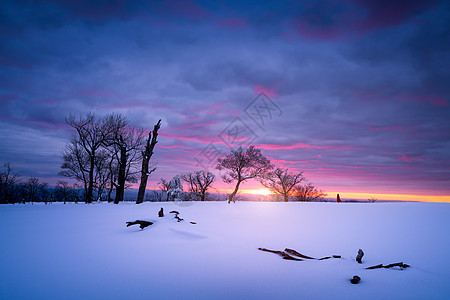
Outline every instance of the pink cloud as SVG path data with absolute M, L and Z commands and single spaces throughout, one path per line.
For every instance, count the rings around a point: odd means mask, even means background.
M 420 161 L 424 161 L 424 159 L 418 156 L 411 156 L 405 155 L 401 155 L 397 157 L 399 158 L 397 159 L 399 159 L 406 162 Z
M 218 144 L 223 143 L 216 138 L 214 139 L 208 136 L 202 136 L 192 137 L 181 135 L 179 135 L 167 133 L 163 135 L 164 137 L 169 138 L 176 139 L 181 141 L 198 142 L 196 143 L 208 144 L 211 142 L 215 144 Z
M 259 95 L 257 94 L 263 93 L 267 95 L 269 97 L 277 97 L 277 94 L 273 88 L 266 86 L 264 86 L 259 84 L 255 84 L 253 90 L 254 94 Z
M 297 148 L 312 149 L 336 150 L 350 150 L 361 149 L 360 147 L 348 146 L 324 146 L 312 145 L 301 143 L 296 143 L 292 145 L 285 145 L 265 144 L 258 145 L 262 148 L 270 150 L 288 150 Z

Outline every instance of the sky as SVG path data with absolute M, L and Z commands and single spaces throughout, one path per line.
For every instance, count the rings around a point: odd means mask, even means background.
M 320 1 L 51 1 L 1 1 L 0 9 L 0 163 L 8 163 L 24 177 L 35 176 L 52 184 L 60 180 L 61 153 L 71 133 L 65 122 L 66 115 L 93 112 L 99 117 L 114 112 L 126 115 L 134 126 L 149 129 L 161 118 L 162 126 L 154 157 L 157 167 L 149 182 L 149 188 L 155 188 L 160 178 L 169 179 L 176 175 L 204 168 L 215 172 L 218 177 L 214 185 L 219 191 L 233 187 L 220 181 L 220 174 L 214 169 L 215 159 L 236 146 L 254 144 L 277 166 L 302 173 L 306 178 L 331 196 L 340 193 L 341 197 L 436 201 L 450 202 L 450 11 L 449 1 L 374 1 L 370 0 Z M 259 182 L 250 182 L 241 187 L 245 190 L 261 189 Z

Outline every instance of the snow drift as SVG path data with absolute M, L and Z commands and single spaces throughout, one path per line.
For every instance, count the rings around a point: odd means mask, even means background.
M 188 207 L 181 207 L 169 202 L 136 204 L 123 203 L 119 205 L 101 204 L 0 205 L 0 299 L 289 299 L 450 299 L 450 238 L 447 232 L 450 224 L 450 205 L 434 203 L 376 203 L 372 204 L 350 203 L 273 203 L 241 202 L 229 205 L 223 202 L 200 202 Z M 314 257 L 341 255 L 341 259 L 290 261 L 271 253 L 258 251 L 259 247 L 277 250 L 292 248 L 303 254 Z M 412 266 L 403 270 L 397 268 L 366 270 L 367 266 L 403 262 Z M 155 223 L 141 231 L 138 226 L 126 227 L 126 221 L 148 220 Z M 356 263 L 355 258 L 360 247 L 365 253 L 361 264 Z M 179 210 L 182 223 L 175 220 L 171 210 Z M 356 286 L 349 281 L 355 274 L 362 278 Z M 166 215 L 159 219 L 156 214 L 162 206 Z

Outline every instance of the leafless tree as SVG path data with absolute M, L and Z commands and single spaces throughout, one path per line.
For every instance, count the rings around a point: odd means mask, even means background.
M 69 143 L 62 151 L 62 155 L 63 163 L 61 167 L 62 171 L 58 175 L 73 178 L 82 183 L 84 190 L 84 194 L 87 195 L 89 183 L 89 157 L 88 155 L 81 146 L 76 136 L 71 136 Z
M 276 168 L 276 169 L 267 173 L 262 176 L 260 181 L 264 186 L 268 188 L 273 192 L 282 196 L 285 202 L 288 202 L 288 198 L 295 192 L 294 187 L 298 185 L 298 184 L 306 179 L 302 176 L 302 172 L 298 173 L 289 173 L 287 168 L 284 170 L 280 168 Z
M 315 201 L 326 196 L 327 194 L 322 191 L 317 189 L 312 183 L 307 183 L 304 185 L 299 185 L 295 187 L 295 190 L 294 195 L 297 199 L 297 201 L 304 201 L 308 202 L 311 201 Z
M 90 204 L 93 200 L 93 195 L 95 184 L 96 171 L 99 171 L 98 167 L 99 153 L 104 144 L 110 137 L 111 133 L 103 120 L 96 118 L 93 113 L 89 113 L 85 116 L 81 116 L 77 118 L 72 114 L 66 119 L 66 123 L 74 129 L 76 133 L 71 139 L 69 144 L 63 152 L 63 156 L 62 175 L 75 178 L 83 182 L 85 189 L 85 202 Z
M 70 191 L 69 183 L 65 181 L 61 181 L 60 179 L 57 184 L 55 190 L 55 195 L 56 199 L 64 202 L 65 205 L 69 200 L 69 189 Z
M 33 203 L 36 202 L 43 202 L 48 203 L 49 199 L 48 183 L 40 183 L 38 178 L 32 176 L 27 182 L 20 185 L 20 190 L 22 201 L 22 203 L 29 202 Z
M 19 175 L 12 170 L 10 163 L 5 163 L 4 166 L 5 170 L 1 172 L 0 173 L 0 203 L 12 203 L 16 202 L 17 198 L 15 194 L 15 186 L 18 182 Z
M 184 181 L 188 183 L 189 188 L 189 192 L 190 192 L 197 196 L 200 196 L 202 202 L 205 200 L 206 193 L 209 188 L 215 179 L 215 175 L 208 171 L 200 170 L 202 171 L 197 171 L 180 176 Z
M 241 183 L 249 179 L 258 178 L 270 171 L 273 167 L 270 163 L 269 159 L 262 155 L 261 150 L 252 146 L 245 149 L 242 146 L 235 150 L 232 149 L 230 153 L 223 158 L 219 158 L 218 161 L 217 169 L 222 170 L 227 170 L 226 174 L 223 177 L 224 182 L 229 183 L 236 181 L 235 189 L 229 196 L 228 203 L 234 202 L 234 197 L 238 191 Z
M 170 189 L 170 181 L 164 180 L 166 179 L 161 178 L 159 183 L 158 184 L 159 187 L 162 192 L 166 194 L 166 201 L 168 201 L 169 195 L 168 196 L 168 192 Z
M 68 202 L 77 202 L 77 196 L 78 198 L 76 187 L 74 186 L 75 187 L 70 186 L 68 182 L 59 180 L 54 190 L 54 200 L 59 202 L 63 202 L 65 204 Z
M 145 148 L 142 152 L 142 157 L 141 176 L 139 189 L 136 204 L 139 204 L 143 202 L 148 178 L 150 174 L 156 170 L 156 167 L 149 169 L 149 163 L 151 158 L 154 152 L 153 152 L 157 142 L 158 130 L 160 129 L 161 121 L 160 119 L 154 127 L 153 132 L 153 136 L 151 130 L 148 135 L 148 139 L 147 139 Z
M 137 171 L 136 164 L 140 159 L 143 146 L 144 136 L 144 130 L 131 127 L 127 119 L 123 116 L 119 114 L 112 114 L 106 117 L 105 122 L 107 127 L 107 131 L 112 133 L 109 139 L 104 140 L 104 145 L 116 149 L 113 151 L 118 163 L 118 167 L 117 182 L 113 182 L 116 188 L 116 196 L 114 202 L 116 204 L 123 201 L 125 188 L 127 183 L 137 183 L 137 176 L 136 178 Z

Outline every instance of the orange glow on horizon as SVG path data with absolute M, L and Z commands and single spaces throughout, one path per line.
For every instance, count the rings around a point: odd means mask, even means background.
M 362 199 L 362 200 L 366 199 L 387 200 L 411 201 L 426 202 L 433 202 L 450 203 L 450 196 L 442 195 L 421 195 L 399 194 L 385 194 L 363 193 L 345 193 L 339 192 L 341 199 Z M 337 192 L 328 192 L 328 198 L 336 197 Z
M 274 194 L 268 189 L 253 189 L 249 190 L 244 190 L 243 193 L 246 193 L 256 195 L 262 195 L 266 196 L 272 194 Z
M 444 195 L 422 195 L 400 194 L 391 194 L 361 193 L 343 192 L 339 192 L 341 199 L 345 201 L 345 199 L 354 199 L 367 200 L 369 199 L 399 201 L 431 202 L 450 203 L 450 196 Z M 267 189 L 243 189 L 238 191 L 241 194 L 247 194 L 262 195 L 266 196 L 272 194 L 274 194 Z M 330 192 L 326 191 L 327 195 L 325 198 L 335 198 L 338 193 L 336 192 Z M 234 190 L 230 189 L 220 189 L 216 192 L 225 193 L 230 193 Z

